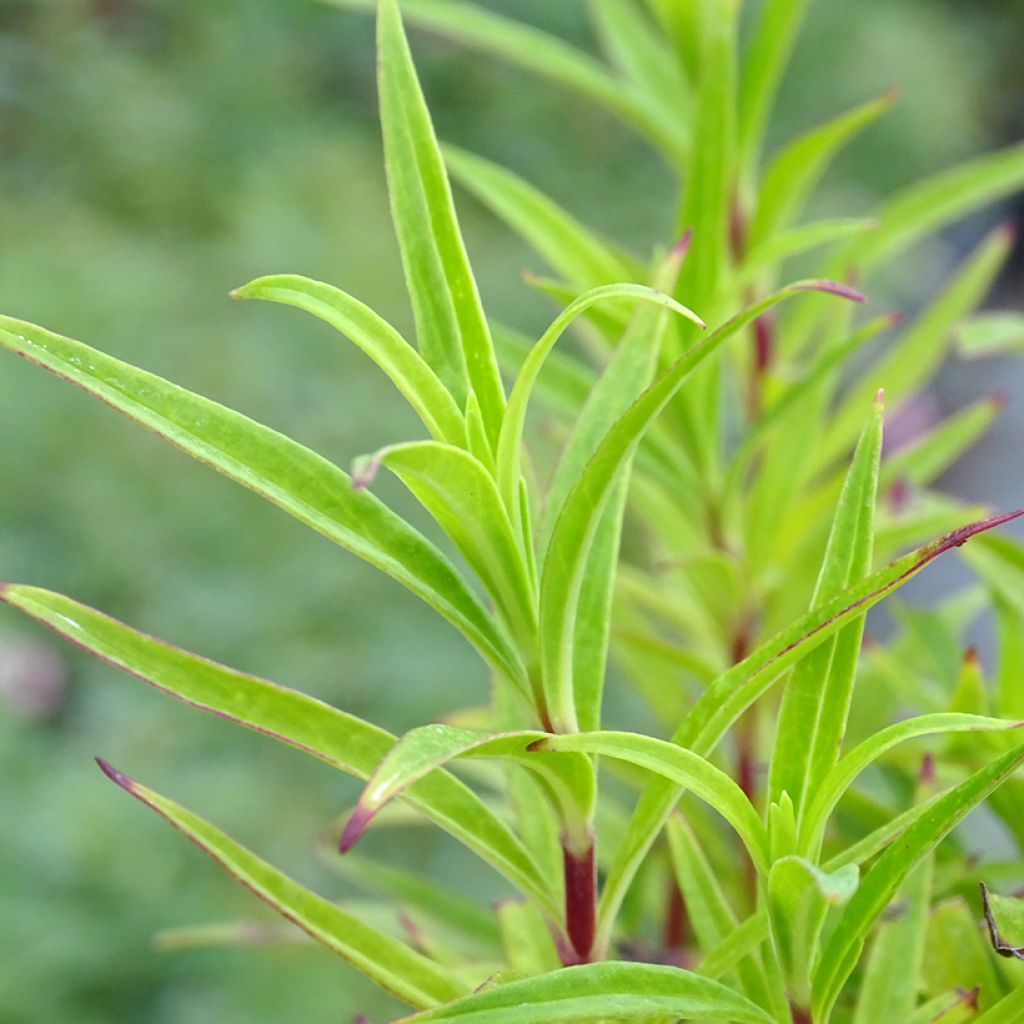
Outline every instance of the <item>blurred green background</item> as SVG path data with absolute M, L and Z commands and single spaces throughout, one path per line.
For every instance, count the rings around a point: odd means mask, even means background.
M 416 425 L 366 359 L 323 326 L 292 310 L 231 304 L 226 292 L 257 274 L 290 270 L 329 280 L 366 300 L 403 328 L 410 326 L 387 209 L 376 124 L 371 23 L 308 0 L 3 0 L 0 20 L 0 310 L 79 338 L 262 419 L 347 466 L 352 457 L 414 434 Z M 158 928 L 263 916 L 259 906 L 165 825 L 112 788 L 91 765 L 95 753 L 195 809 L 324 892 L 348 892 L 311 853 L 313 841 L 354 796 L 354 784 L 307 758 L 187 709 L 75 653 L 10 613 L 0 617 L 0 1023 L 338 1022 L 365 1010 L 377 1019 L 393 1008 L 330 954 L 303 945 L 165 953 L 150 946 Z M 485 696 L 485 673 L 464 644 L 410 595 L 273 509 L 34 368 L 9 358 L 0 365 L 0 578 L 50 586 L 197 652 L 317 695 L 398 731 Z M 863 0 L 818 0 L 782 95 L 774 141 L 894 84 L 902 87 L 902 105 L 841 161 L 828 186 L 833 212 L 859 213 L 894 185 L 1022 135 L 1020 46 L 1024 15 L 1017 1 Z M 510 165 L 617 238 L 644 248 L 671 220 L 670 179 L 640 142 L 586 105 L 495 63 L 415 33 L 414 49 L 442 137 Z M 550 310 L 521 284 L 520 271 L 537 263 L 477 206 L 461 201 L 464 226 L 489 310 L 530 330 L 540 327 Z M 389 859 L 414 842 L 418 861 L 486 896 L 501 892 L 437 834 L 382 831 L 367 837 L 365 851 Z M 497 0 L 487 4 L 592 46 L 583 0 Z M 984 224 L 961 230 L 968 241 Z

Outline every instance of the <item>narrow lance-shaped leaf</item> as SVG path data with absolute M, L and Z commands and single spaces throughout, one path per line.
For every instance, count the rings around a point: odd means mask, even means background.
M 726 341 L 767 309 L 801 292 L 820 290 L 849 299 L 860 299 L 859 295 L 831 282 L 799 282 L 778 291 L 715 330 L 667 369 L 612 427 L 570 491 L 559 512 L 544 559 L 541 580 L 540 609 L 541 664 L 549 712 L 561 731 L 573 731 L 577 721 L 572 671 L 574 630 L 582 581 L 593 539 L 611 492 L 642 437 L 694 369 Z
M 809 613 L 770 640 L 710 684 L 672 737 L 673 742 L 704 756 L 713 749 L 732 723 L 791 666 L 853 619 L 861 615 L 943 553 L 966 543 L 971 537 L 1024 515 L 1024 509 L 962 527 L 894 562 Z M 606 879 L 599 908 L 597 949 L 606 948 L 620 904 L 638 868 L 664 824 L 677 798 L 677 791 L 671 784 L 658 780 L 646 786 Z
M 554 512 L 561 508 L 566 496 L 610 426 L 648 386 L 655 372 L 669 318 L 667 308 L 645 305 L 637 309 L 606 368 L 584 403 L 563 450 L 545 499 L 547 513 L 541 533 L 541 545 L 546 547 L 554 522 Z M 573 672 L 577 718 L 582 729 L 599 729 L 610 632 L 612 602 L 630 472 L 627 465 L 605 511 L 593 542 L 581 587 L 574 646 Z M 658 291 L 671 292 L 689 244 L 689 234 L 680 241 L 655 275 L 654 286 Z
M 367 306 L 339 289 L 324 283 L 293 275 L 276 275 L 259 278 L 231 293 L 233 298 L 269 300 L 302 309 L 323 320 L 348 337 L 383 370 L 410 404 L 435 439 L 461 446 L 466 444 L 466 430 L 462 415 L 451 394 L 426 362 L 391 325 Z
M 800 136 L 784 148 L 772 161 L 761 185 L 755 214 L 750 229 L 751 246 L 763 244 L 781 229 L 789 227 L 799 216 L 806 201 L 829 165 L 843 146 L 890 109 L 895 99 L 895 93 L 888 92 Z
M 666 831 L 675 879 L 682 895 L 687 915 L 699 947 L 706 955 L 698 970 L 706 975 L 705 965 L 710 961 L 714 969 L 714 957 L 728 938 L 737 931 L 738 922 L 722 888 L 720 880 L 709 863 L 695 835 L 683 816 L 675 813 L 667 823 Z M 744 995 L 761 1005 L 771 1005 L 769 991 L 759 952 L 752 951 L 738 960 L 733 968 Z
M 868 873 L 844 911 L 822 952 L 820 964 L 814 976 L 813 1018 L 827 1021 L 841 989 L 857 962 L 867 933 L 886 907 L 907 873 L 949 833 L 965 816 L 1017 770 L 1024 758 L 1024 746 L 1020 746 L 973 775 L 943 796 L 904 833 L 899 842 L 886 850 Z
M 552 268 L 578 291 L 637 278 L 643 273 L 643 267 L 582 224 L 540 191 L 508 170 L 480 157 L 447 145 L 443 152 L 450 172 L 457 183 L 473 195 L 537 251 Z
M 980 399 L 951 416 L 919 439 L 899 449 L 885 458 L 881 469 L 880 484 L 883 489 L 901 480 L 917 487 L 928 486 L 970 449 L 987 430 L 1005 406 L 1005 399 L 1001 394 Z
M 364 487 L 370 484 L 379 466 L 385 466 L 397 475 L 436 520 L 480 579 L 508 623 L 513 635 L 527 651 L 534 642 L 536 627 L 533 593 L 524 554 L 492 476 L 478 460 L 462 449 L 432 441 L 425 441 L 389 446 L 362 462 L 354 476 L 355 486 Z
M 8 585 L 0 587 L 0 600 L 29 615 L 79 647 L 189 705 L 227 719 L 306 752 L 351 775 L 366 779 L 393 745 L 396 739 L 385 731 L 304 694 L 225 667 L 152 638 L 64 596 L 30 586 Z M 407 799 L 416 809 L 475 852 L 511 882 L 540 901 L 552 913 L 556 907 L 548 882 L 519 840 L 471 790 L 446 772 L 433 772 L 407 791 Z
M 530 752 L 532 744 L 544 738 L 548 733 L 536 731 L 504 733 L 486 733 L 439 724 L 433 724 L 410 730 L 388 753 L 374 770 L 344 830 L 340 843 L 342 852 L 351 849 L 369 823 L 385 804 L 432 771 L 457 758 L 464 757 L 497 758 L 516 762 L 534 771 L 551 794 L 554 802 L 561 812 L 568 841 L 590 846 L 589 821 L 595 799 L 593 772 L 587 758 L 579 756 L 558 756 Z
M 805 16 L 809 0 L 776 0 L 763 6 L 758 23 L 743 62 L 739 100 L 739 136 L 741 160 L 744 172 L 751 173 L 758 159 L 766 126 L 770 118 L 773 103 L 796 36 Z
M 21 321 L 0 316 L 0 347 L 23 357 L 79 387 L 231 479 L 256 492 L 319 533 L 376 566 L 425 600 L 465 635 L 494 667 L 511 679 L 525 680 L 525 672 L 510 643 L 446 557 L 430 542 L 370 494 L 355 491 L 347 474 L 320 456 L 283 435 L 240 414 L 78 342 Z
M 726 819 L 740 837 L 758 868 L 767 871 L 767 840 L 763 826 L 749 799 L 730 777 L 703 758 L 686 749 L 656 738 L 628 732 L 603 731 L 599 732 L 559 734 L 547 736 L 534 742 L 530 749 L 543 751 L 576 752 L 596 754 L 637 765 L 674 782 L 677 788 L 677 798 L 685 790 L 693 793 Z
M 659 105 L 651 104 L 648 97 L 614 75 L 599 61 L 555 36 L 485 9 L 479 5 L 461 0 L 403 0 L 401 9 L 410 23 L 518 66 L 594 102 L 649 138 L 673 161 L 681 160 L 685 153 L 685 136 L 678 121 Z M 377 5 L 378 0 L 327 0 L 335 6 L 370 11 Z
M 470 389 L 477 395 L 492 444 L 496 439 L 505 399 L 490 334 L 459 229 L 445 168 L 402 26 L 397 0 L 380 0 L 378 18 L 378 45 L 380 110 L 391 205 L 417 327 L 420 350 L 461 404 Z
M 860 616 L 800 661 L 786 685 L 778 718 L 769 782 L 769 801 L 776 801 L 787 791 L 800 821 L 807 792 L 837 761 L 846 726 L 864 621 Z M 866 576 L 871 568 L 874 533 L 874 516 L 882 442 L 882 403 L 879 395 L 860 440 L 840 497 L 811 604 L 812 608 Z
M 415 1008 L 427 1008 L 446 1003 L 465 994 L 466 988 L 443 968 L 405 945 L 378 932 L 329 901 L 304 888 L 196 815 L 123 775 L 104 762 L 98 761 L 105 774 L 127 792 L 159 814 L 264 902 L 386 990 Z
M 518 508 L 519 461 L 528 404 L 538 377 L 547 357 L 558 340 L 574 319 L 596 304 L 617 299 L 630 299 L 658 304 L 668 308 L 699 325 L 704 325 L 697 315 L 668 296 L 642 285 L 618 284 L 599 287 L 581 295 L 562 311 L 534 346 L 521 367 L 512 390 L 502 423 L 497 456 L 499 488 L 508 508 Z
M 473 994 L 450 1005 L 404 1019 L 402 1024 L 442 1024 L 449 1021 L 464 1021 L 468 1024 L 557 1024 L 563 1022 L 664 1017 L 672 1019 L 729 1021 L 733 1024 L 771 1024 L 772 1018 L 757 1006 L 717 982 L 677 968 L 656 965 L 613 961 L 570 967 L 534 978 L 515 981 Z
M 856 435 L 861 410 L 878 388 L 884 388 L 891 406 L 903 400 L 928 381 L 941 363 L 952 342 L 952 325 L 982 301 L 1006 259 L 1013 244 L 1013 232 L 1001 226 L 990 234 L 978 247 L 942 293 L 908 329 L 904 335 L 893 342 L 883 357 L 862 373 L 846 394 L 835 415 L 825 439 L 818 449 L 818 465 L 822 466 L 839 457 Z
M 774 861 L 768 874 L 767 901 L 774 949 L 787 984 L 787 992 L 793 1005 L 805 1009 L 810 999 L 810 977 L 819 947 L 821 933 L 828 910 L 846 903 L 856 891 L 859 881 L 859 871 L 855 865 L 847 865 L 833 873 L 826 873 L 804 858 L 789 855 Z
M 844 793 L 861 772 L 892 748 L 904 742 L 928 735 L 1013 730 L 1021 727 L 1024 723 L 1019 721 L 952 712 L 941 712 L 911 718 L 894 724 L 877 732 L 846 754 L 819 783 L 809 805 L 802 836 L 802 846 L 814 854 L 818 849 L 829 817 Z

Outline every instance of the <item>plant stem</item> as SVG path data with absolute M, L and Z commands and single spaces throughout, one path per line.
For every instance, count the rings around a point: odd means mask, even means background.
M 565 883 L 566 928 L 570 942 L 578 963 L 586 963 L 590 961 L 595 934 L 596 906 L 596 882 L 594 845 L 592 840 L 583 853 L 578 853 L 563 842 L 563 852 Z
M 790 1009 L 793 1024 L 813 1024 L 813 1020 L 810 1011 L 801 1008 L 791 1004 Z

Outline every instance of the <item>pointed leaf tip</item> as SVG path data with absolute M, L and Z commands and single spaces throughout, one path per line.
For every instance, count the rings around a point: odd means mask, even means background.
M 129 792 L 133 790 L 134 786 L 133 780 L 116 769 L 108 762 L 102 758 L 97 756 L 95 760 L 102 772 L 111 780 L 123 789 Z
M 1010 396 L 1008 391 L 999 390 L 989 395 L 988 400 L 995 412 L 1000 412 L 1009 404 Z M 0 597 L 2 597 L 2 586 L 0 586 Z
M 935 554 L 941 553 L 956 547 L 961 547 L 969 540 L 977 535 L 1010 522 L 1024 516 L 1024 507 L 1011 512 L 1005 513 L 969 524 L 952 531 L 936 543 Z
M 884 408 L 885 398 L 885 392 L 884 388 L 879 388 L 876 393 L 875 400 L 876 405 L 881 409 Z
M 891 329 L 903 325 L 908 319 L 907 314 L 901 311 L 897 311 L 889 315 L 887 322 L 886 329 Z
M 358 491 L 364 490 L 374 482 L 381 464 L 381 454 L 370 456 L 362 456 L 353 461 L 352 468 L 351 482 L 354 489 Z
M 339 843 L 339 852 L 344 854 L 350 851 L 356 843 L 376 813 L 376 809 L 371 808 L 363 804 L 357 804 L 344 828 Z
M 681 261 L 687 254 L 693 241 L 694 229 L 689 226 L 676 242 L 672 249 L 672 255 Z
M 866 302 L 865 296 L 850 286 L 832 280 L 824 279 L 797 286 L 800 290 L 809 291 L 817 291 L 829 294 L 855 302 L 860 303 Z

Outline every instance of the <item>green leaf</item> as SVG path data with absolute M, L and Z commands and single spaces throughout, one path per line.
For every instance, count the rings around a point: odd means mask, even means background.
M 544 739 L 549 734 L 538 731 L 487 733 L 440 724 L 430 724 L 412 730 L 403 736 L 375 768 L 344 830 L 340 848 L 344 853 L 352 847 L 374 816 L 389 802 L 432 771 L 459 757 L 478 757 L 510 760 L 533 770 L 544 784 L 562 814 L 568 842 L 589 848 L 592 839 L 588 827 L 595 797 L 593 774 L 589 761 L 583 757 L 558 757 L 542 753 L 533 753 L 533 744 Z
M 900 893 L 898 916 L 880 924 L 869 955 L 860 989 L 853 1024 L 877 1024 L 881 1021 L 907 1021 L 917 1003 L 920 973 L 924 957 L 924 944 L 932 886 L 933 866 L 929 857 L 908 874 Z
M 480 906 L 459 893 L 440 886 L 412 872 L 380 863 L 376 860 L 353 853 L 341 858 L 333 847 L 323 849 L 325 862 L 331 870 L 361 890 L 381 895 L 397 904 L 414 910 L 469 940 L 476 954 L 482 958 L 488 948 L 495 952 L 500 942 L 497 924 L 490 910 Z
M 410 404 L 435 439 L 465 447 L 466 429 L 462 414 L 451 395 L 428 364 L 391 325 L 363 303 L 331 285 L 294 275 L 276 275 L 259 278 L 231 293 L 233 298 L 268 300 L 302 309 L 323 320 L 348 337 L 382 369 Z
M 879 388 L 884 388 L 890 405 L 894 406 L 928 381 L 941 363 L 949 347 L 953 325 L 982 301 L 1007 257 L 1013 242 L 1012 234 L 1004 228 L 998 228 L 985 239 L 941 294 L 896 343 L 851 385 L 837 411 L 827 435 L 818 450 L 818 464 L 825 465 L 842 454 L 859 428 L 861 411 Z
M 1024 985 L 1020 985 L 983 1013 L 976 1019 L 975 1024 L 1017 1024 L 1024 1019 Z
M 427 1008 L 446 1003 L 464 994 L 467 989 L 440 966 L 401 943 L 371 928 L 336 905 L 299 885 L 199 817 L 125 776 L 101 760 L 100 767 L 120 787 L 160 815 L 269 906 L 393 995 L 416 1008 Z
M 1002 956 L 1014 958 L 1019 960 L 1024 959 L 1024 901 L 1019 897 L 1007 897 L 991 892 L 983 882 L 980 887 L 983 901 L 986 923 L 988 927 L 990 940 L 994 950 Z
M 769 784 L 769 801 L 778 801 L 783 791 L 788 793 L 800 822 L 807 796 L 837 761 L 846 727 L 864 624 L 863 616 L 856 618 L 800 661 L 785 687 L 776 729 Z M 812 609 L 867 576 L 872 564 L 875 504 L 882 447 L 882 404 L 879 397 L 858 444 L 835 513 L 822 565 L 811 601 Z
M 381 0 L 378 11 L 378 85 L 386 165 L 393 216 L 416 322 L 420 351 L 452 392 L 457 402 L 464 403 L 470 390 L 476 393 L 492 443 L 496 441 L 505 399 L 490 334 L 459 229 L 445 168 L 402 26 L 397 0 Z
M 990 396 L 978 400 L 942 422 L 920 438 L 887 456 L 882 467 L 880 482 L 883 489 L 899 480 L 917 487 L 925 487 L 935 480 L 969 450 L 986 431 L 1005 406 L 1002 396 Z
M 588 462 L 559 510 L 544 559 L 541 577 L 540 606 L 541 663 L 549 714 L 559 731 L 572 731 L 577 725 L 573 673 L 573 638 L 581 588 L 588 556 L 605 507 L 633 452 L 650 426 L 690 375 L 718 347 L 769 308 L 786 299 L 806 291 L 822 290 L 848 299 L 860 297 L 834 282 L 804 281 L 783 288 L 722 325 L 689 350 L 660 376 L 615 423 Z M 515 405 L 517 383 L 508 407 L 510 415 Z
M 378 466 L 384 466 L 396 474 L 440 525 L 481 581 L 508 623 L 512 634 L 527 651 L 535 641 L 536 623 L 533 589 L 519 541 L 491 474 L 474 456 L 461 449 L 432 440 L 388 446 L 369 459 L 363 472 L 355 474 L 357 486 L 365 486 L 371 482 Z
M 843 985 L 857 962 L 867 933 L 884 910 L 906 875 L 925 856 L 974 808 L 1016 771 L 1024 758 L 1024 745 L 1009 752 L 942 796 L 902 834 L 900 842 L 889 847 L 865 876 L 859 888 L 845 909 L 824 949 L 814 979 L 814 1017 L 827 1020 Z
M 776 681 L 785 670 L 913 576 L 940 555 L 967 542 L 971 537 L 1023 515 L 1024 509 L 962 527 L 901 558 L 825 603 L 815 608 L 716 679 L 705 690 L 672 737 L 673 742 L 704 756 L 711 752 L 733 722 Z M 599 909 L 597 949 L 604 948 L 626 890 L 676 802 L 677 790 L 667 782 L 655 781 L 644 790 L 603 887 Z
M 230 720 L 306 752 L 351 775 L 366 779 L 395 742 L 393 735 L 301 693 L 225 667 L 152 638 L 64 596 L 30 586 L 8 585 L 0 587 L 0 599 L 42 623 L 79 647 L 189 705 Z M 522 844 L 482 801 L 457 779 L 443 772 L 433 772 L 405 794 L 411 805 L 474 851 L 510 881 L 551 909 L 556 907 L 547 881 Z
M 996 958 L 988 941 L 979 928 L 980 909 L 976 896 L 972 892 L 972 906 L 959 897 L 942 901 L 933 907 L 929 915 L 921 978 L 925 992 L 936 993 L 957 990 L 975 992 L 975 1004 L 984 1010 L 995 1002 L 1002 987 L 996 970 Z
M 763 1010 L 716 982 L 677 968 L 656 965 L 610 961 L 567 968 L 534 978 L 509 983 L 471 995 L 448 1006 L 403 1019 L 411 1024 L 438 1024 L 455 1020 L 468 1024 L 555 1024 L 559 1022 L 652 1018 L 659 1015 L 690 1020 L 714 1020 L 748 1024 L 771 1024 L 772 1020 Z
M 633 0 L 590 0 L 589 7 L 599 38 L 609 58 L 625 78 L 631 81 L 647 95 L 649 104 L 663 108 L 665 114 L 676 119 L 682 127 L 690 122 L 692 101 L 691 87 L 688 79 L 664 33 L 639 11 Z
M 837 260 L 837 265 L 846 267 L 855 266 L 867 271 L 884 260 L 892 259 L 943 226 L 1019 191 L 1024 184 L 1024 142 L 981 157 L 916 183 L 899 192 L 885 203 L 877 215 L 880 222 L 879 230 L 852 243 Z
M 737 276 L 736 285 L 740 286 L 750 284 L 763 274 L 772 270 L 788 259 L 805 254 L 809 251 L 847 239 L 856 237 L 877 228 L 877 221 L 866 218 L 845 218 L 815 222 L 774 233 L 760 243 L 745 256 Z
M 904 742 L 925 736 L 939 734 L 1012 730 L 1019 728 L 1023 722 L 948 711 L 918 716 L 894 724 L 873 734 L 844 756 L 819 783 L 807 813 L 801 841 L 803 848 L 814 851 L 819 846 L 828 818 L 846 790 L 863 771 L 892 748 Z
M 548 355 L 572 321 L 594 305 L 607 301 L 629 299 L 657 304 L 670 309 L 699 325 L 704 325 L 697 315 L 668 296 L 642 285 L 616 284 L 593 289 L 581 295 L 562 311 L 534 346 L 524 361 L 516 378 L 502 423 L 497 456 L 499 488 L 508 508 L 518 508 L 518 489 L 520 457 L 527 407 L 538 377 Z
M 829 909 L 846 904 L 856 891 L 859 881 L 859 869 L 854 865 L 848 865 L 829 875 L 805 859 L 786 855 L 772 864 L 767 883 L 767 902 L 773 945 L 786 981 L 789 997 L 797 1006 L 806 1007 L 810 997 L 810 980 L 817 957 L 822 929 Z
M 497 916 L 506 958 L 511 969 L 530 977 L 558 970 L 561 965 L 556 945 L 547 923 L 534 905 L 515 901 L 507 901 L 497 907 Z
M 680 160 L 685 152 L 686 137 L 679 122 L 660 105 L 652 104 L 648 96 L 612 74 L 601 62 L 552 35 L 461 0 L 403 0 L 402 8 L 408 22 L 522 68 L 592 101 L 646 136 L 674 160 Z M 374 9 L 379 0 L 326 0 L 335 6 L 368 11 Z
M 962 358 L 973 359 L 1019 354 L 1024 353 L 1024 314 L 1014 311 L 981 312 L 962 321 L 956 329 L 956 342 L 958 353 Z
M 799 216 L 808 198 L 840 149 L 858 133 L 866 128 L 891 108 L 896 96 L 889 92 L 850 111 L 800 136 L 780 151 L 769 165 L 760 188 L 756 209 L 750 229 L 750 245 L 755 247 L 765 243 L 779 231 L 790 226 Z
M 480 157 L 450 146 L 444 146 L 444 154 L 449 170 L 455 181 L 478 199 L 537 251 L 554 270 L 578 291 L 639 277 L 645 272 L 638 263 L 580 223 L 546 195 L 508 170 Z
M 23 357 L 79 387 L 231 479 L 256 492 L 314 530 L 393 577 L 431 605 L 471 641 L 492 666 L 512 680 L 525 680 L 525 672 L 512 646 L 448 559 L 430 542 L 371 495 L 355 490 L 347 474 L 320 456 L 284 436 L 218 404 L 72 340 L 20 321 L 0 316 L 0 347 Z
M 737 929 L 738 922 L 716 875 L 690 826 L 680 814 L 674 814 L 667 823 L 666 830 L 675 877 L 683 897 L 687 918 L 693 930 L 698 946 L 706 955 L 697 970 L 706 975 L 708 965 L 715 969 L 714 957 L 719 955 L 723 945 Z M 769 1005 L 768 987 L 759 952 L 752 949 L 749 954 L 739 958 L 732 966 L 744 995 L 760 1005 Z
M 634 764 L 672 781 L 679 796 L 683 790 L 693 793 L 726 819 L 740 837 L 758 868 L 767 871 L 767 839 L 763 825 L 748 798 L 732 779 L 705 759 L 686 749 L 656 738 L 628 732 L 603 731 L 590 733 L 574 733 L 548 736 L 535 743 L 532 749 L 555 751 L 572 751 L 600 755 Z
M 739 103 L 739 133 L 741 160 L 744 171 L 751 173 L 757 161 L 775 97 L 797 35 L 806 14 L 808 0 L 777 0 L 764 5 L 743 62 Z

